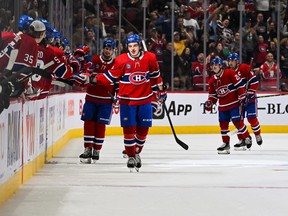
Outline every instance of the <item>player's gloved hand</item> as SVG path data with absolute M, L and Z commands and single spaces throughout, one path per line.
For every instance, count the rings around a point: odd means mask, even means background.
M 249 99 L 254 98 L 256 93 L 255 90 L 248 90 L 246 93 L 247 98 Z
M 162 103 L 166 101 L 167 97 L 167 88 L 164 84 L 162 90 L 158 90 L 157 92 L 157 96 L 156 96 L 159 102 Z
M 204 104 L 204 107 L 206 111 L 211 111 L 213 106 L 213 103 L 211 101 L 207 100 Z
M 153 114 L 156 116 L 160 116 L 162 112 L 162 103 L 161 103 L 158 101 L 153 101 L 151 102 Z
M 97 83 L 97 79 L 96 76 L 98 75 L 94 74 L 91 74 L 93 75 L 89 76 L 89 83 L 93 85 Z
M 8 83 L 13 90 L 10 94 L 10 97 L 19 97 L 25 90 L 25 83 L 23 82 L 13 81 Z
M 113 98 L 113 108 L 115 109 L 119 109 L 119 105 L 120 107 L 119 102 L 119 98 L 117 96 Z
M 90 83 L 90 77 L 84 74 L 78 73 L 76 75 L 75 73 L 71 79 L 71 81 L 72 81 L 74 85 L 78 86 L 82 86 Z
M 247 100 L 248 102 L 247 98 L 246 93 L 238 96 L 238 101 L 239 101 L 241 105 L 246 106 L 247 104 Z

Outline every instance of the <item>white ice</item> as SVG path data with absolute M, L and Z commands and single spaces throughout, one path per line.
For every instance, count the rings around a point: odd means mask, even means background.
M 230 155 L 218 155 L 215 149 L 221 145 L 220 134 L 179 135 L 178 138 L 188 144 L 190 148 L 186 151 L 177 145 L 172 135 L 149 135 L 141 156 L 143 165 L 138 174 L 135 170 L 131 174 L 126 166 L 126 159 L 122 158 L 123 142 L 122 136 L 108 136 L 105 141 L 100 156 L 100 160 L 95 164 L 80 164 L 78 156 L 83 150 L 83 143 L 82 139 L 71 140 L 56 157 L 51 160 L 42 168 L 7 201 L 0 208 L 0 216 L 7 216 L 125 216 L 129 215 L 138 216 L 274 216 L 288 216 L 288 134 L 262 134 L 264 142 L 261 147 L 256 144 L 254 137 L 251 151 L 238 152 L 232 149 Z M 237 141 L 235 135 L 230 142 L 233 146 Z

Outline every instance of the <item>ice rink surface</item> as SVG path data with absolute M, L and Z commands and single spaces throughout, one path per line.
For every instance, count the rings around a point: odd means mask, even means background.
M 83 139 L 75 139 L 70 141 L 57 156 L 52 159 L 26 183 L 6 202 L 0 208 L 0 216 L 85 216 L 89 215 L 98 216 L 125 216 L 129 215 L 138 216 L 274 216 L 288 216 L 288 134 L 262 134 L 264 142 L 261 147 L 256 144 L 253 135 L 253 145 L 250 151 L 239 152 L 232 149 L 230 155 L 218 155 L 216 149 L 221 143 L 220 134 L 183 135 L 179 133 L 178 137 L 190 146 L 187 152 L 177 145 L 172 135 L 149 135 L 141 156 L 143 165 L 139 172 L 130 172 L 126 165 L 126 159 L 122 157 L 123 143 L 123 136 L 110 136 L 106 138 L 100 156 L 100 160 L 95 164 L 80 164 L 78 156 L 83 150 Z M 237 143 L 236 136 L 231 139 L 232 144 Z

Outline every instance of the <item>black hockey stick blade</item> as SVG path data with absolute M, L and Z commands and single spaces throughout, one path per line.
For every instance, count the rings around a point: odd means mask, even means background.
M 31 76 L 35 74 L 37 74 L 43 77 L 48 79 L 52 79 L 52 78 L 51 74 L 47 71 L 39 68 L 29 67 L 24 66 L 19 70 L 15 72 L 13 72 L 10 76 L 5 78 L 1 83 L 3 83 L 15 80 L 20 74 L 25 74 L 26 76 L 19 81 L 23 81 L 25 80 Z
M 168 110 L 166 106 L 165 102 L 163 102 L 163 106 L 167 117 L 172 131 L 174 136 L 174 138 L 178 145 L 179 144 L 183 149 L 188 150 L 189 146 L 178 138 L 174 129 L 174 127 L 171 120 Z

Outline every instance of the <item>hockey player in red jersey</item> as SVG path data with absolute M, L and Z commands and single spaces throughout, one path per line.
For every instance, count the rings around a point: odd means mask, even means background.
M 258 80 L 255 75 L 251 69 L 251 66 L 247 64 L 239 64 L 240 59 L 238 53 L 230 53 L 227 59 L 230 67 L 231 68 L 232 68 L 243 81 L 245 85 L 246 93 L 246 101 L 241 108 L 244 110 L 241 113 L 244 115 L 242 116 L 247 118 L 247 120 L 251 126 L 252 130 L 255 135 L 256 141 L 258 145 L 261 145 L 263 141 L 261 135 L 261 130 L 259 122 L 257 116 L 257 106 L 256 91 L 258 88 L 258 84 L 259 84 Z M 239 142 L 238 143 L 234 145 L 235 150 L 246 150 L 246 147 L 250 147 L 245 145 L 244 140 L 240 138 L 242 136 L 238 135 Z
M 99 159 L 100 153 L 105 137 L 106 125 L 110 124 L 112 113 L 112 105 L 113 101 L 110 96 L 115 94 L 115 90 L 117 87 L 117 80 L 116 83 L 111 83 L 111 85 L 106 85 L 106 86 L 95 84 L 97 85 L 89 85 L 87 88 L 87 93 L 85 98 L 85 102 L 81 118 L 84 122 L 84 152 L 79 156 L 80 162 L 85 163 L 91 163 L 91 159 L 95 162 Z M 103 47 L 101 55 L 92 55 L 92 61 L 94 66 L 94 70 L 92 75 L 101 74 L 112 68 L 114 61 L 114 51 L 116 46 L 115 41 L 111 38 L 105 38 L 103 41 Z
M 234 70 L 230 69 L 223 69 L 223 62 L 221 58 L 217 57 L 211 61 L 211 65 L 212 69 L 215 74 L 210 78 L 209 83 L 209 95 L 207 100 L 204 105 L 207 111 L 212 111 L 212 106 L 218 102 L 219 120 L 222 138 L 223 144 L 217 150 L 219 154 L 230 154 L 230 137 L 228 136 L 229 128 L 229 122 L 232 121 L 234 125 L 238 128 L 239 133 L 244 140 L 245 145 L 249 148 L 251 147 L 251 139 L 247 128 L 243 122 L 243 120 L 240 116 L 239 108 L 241 103 L 245 101 L 245 89 L 242 81 L 240 77 L 236 74 Z
M 158 94 L 158 97 L 165 101 L 167 92 L 159 89 L 162 89 L 162 81 L 156 57 L 153 53 L 141 50 L 141 39 L 137 34 L 133 34 L 126 37 L 127 53 L 122 54 L 116 58 L 114 66 L 106 73 L 98 75 L 95 78 L 89 77 L 90 83 L 94 83 L 108 85 L 119 79 L 119 91 L 118 95 L 120 107 L 120 117 L 124 135 L 124 144 L 127 156 L 128 156 L 127 166 L 131 172 L 134 167 L 138 171 L 141 166 L 141 161 L 140 154 L 143 148 L 149 129 L 152 125 L 152 107 L 151 102 L 153 99 L 153 94 Z
M 64 79 L 68 79 L 72 77 L 73 73 L 72 69 L 66 62 L 64 52 L 59 57 L 59 51 L 57 54 L 54 48 L 50 45 L 49 45 L 53 38 L 53 28 L 46 19 L 40 18 L 36 19 L 40 21 L 45 25 L 46 29 L 46 37 L 39 43 L 38 52 L 37 67 L 41 68 L 46 70 L 52 74 L 54 79 L 58 79 L 59 78 Z M 52 79 L 47 79 L 35 74 L 29 80 L 29 91 L 31 92 L 26 91 L 26 96 L 31 100 L 42 99 L 48 96 L 49 90 L 53 87 L 52 83 Z
M 25 29 L 27 33 L 20 32 L 16 33 L 10 32 L 2 32 L 2 43 L 0 49 L 0 81 L 6 78 L 4 77 L 9 77 L 13 74 L 18 71 L 24 67 L 35 67 L 37 59 L 38 47 L 37 43 L 41 41 L 45 35 L 45 25 L 39 21 L 34 21 L 29 25 L 25 26 L 29 29 Z M 15 78 L 12 82 L 6 82 L 5 86 L 1 86 L 1 89 L 5 89 L 6 94 L 1 95 L 0 108 L 0 113 L 5 108 L 9 108 L 9 97 L 18 96 L 25 90 L 25 86 Z M 5 70 L 9 63 L 12 67 L 8 69 L 10 70 Z M 25 23 L 24 22 L 18 22 L 21 24 Z M 12 58 L 15 61 L 11 62 Z M 27 74 L 22 75 L 27 77 Z M 28 20 L 30 24 L 30 20 Z M 12 55 L 14 55 L 14 59 Z

